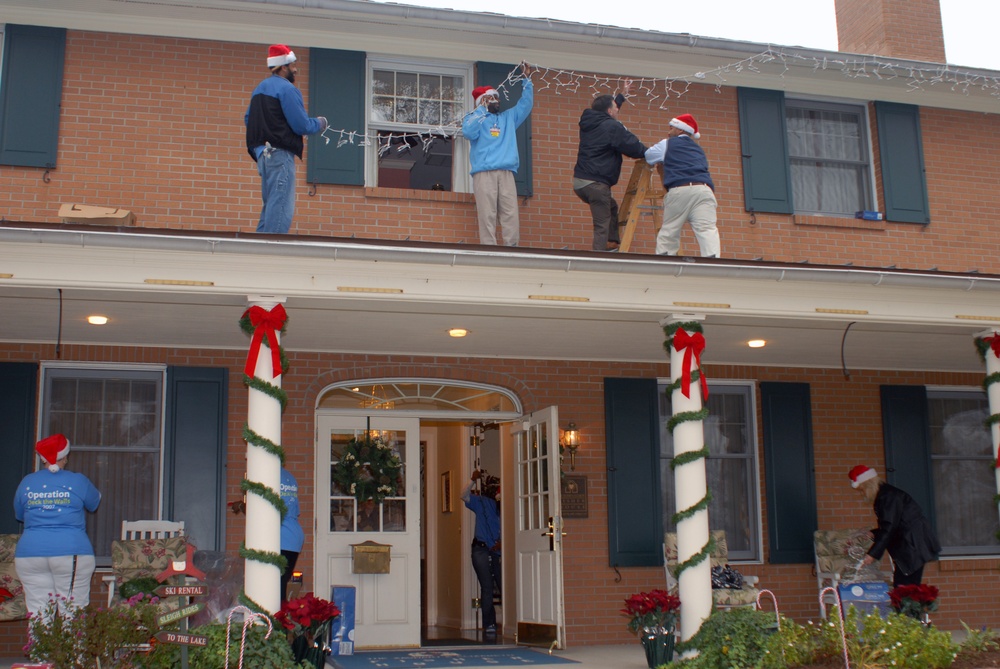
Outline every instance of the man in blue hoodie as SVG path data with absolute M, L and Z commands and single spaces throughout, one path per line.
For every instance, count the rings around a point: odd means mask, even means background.
M 617 251 L 620 244 L 618 225 L 618 204 L 610 191 L 620 178 L 623 154 L 633 158 L 642 158 L 646 151 L 646 146 L 617 119 L 620 108 L 626 100 L 632 82 L 626 79 L 623 89 L 617 96 L 601 95 L 593 100 L 590 108 L 584 110 L 579 121 L 580 137 L 577 161 L 574 170 L 573 187 L 576 195 L 590 206 L 594 227 L 592 249 L 596 251 Z
M 533 86 L 530 80 L 531 68 L 523 62 L 521 66 L 523 74 L 521 98 L 513 108 L 500 112 L 499 93 L 493 87 L 479 86 L 471 92 L 477 107 L 463 118 L 462 134 L 470 142 L 470 161 L 481 243 L 485 245 L 497 245 L 496 227 L 499 222 L 504 245 L 517 246 L 519 242 L 519 222 L 517 196 L 514 175 L 520 166 L 516 138 L 516 130 L 530 114 L 533 104 Z
M 323 117 L 309 118 L 305 110 L 301 93 L 294 85 L 297 70 L 295 54 L 286 45 L 278 44 L 269 47 L 267 62 L 271 75 L 262 81 L 253 92 L 245 117 L 247 149 L 251 157 L 255 160 L 262 183 L 262 197 L 263 205 L 256 231 L 262 233 L 288 233 L 293 218 L 295 198 L 295 157 L 302 158 L 304 144 L 303 135 L 320 133 L 328 127 L 327 119 Z

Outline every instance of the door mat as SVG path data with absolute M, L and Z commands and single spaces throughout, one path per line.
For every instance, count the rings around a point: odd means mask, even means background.
M 472 648 L 434 649 L 426 648 L 397 651 L 362 651 L 349 656 L 332 656 L 327 659 L 328 665 L 332 664 L 337 669 L 434 669 L 450 667 L 508 667 L 542 665 L 569 664 L 578 662 L 528 648 L 518 647 L 499 648 L 493 647 L 477 647 Z

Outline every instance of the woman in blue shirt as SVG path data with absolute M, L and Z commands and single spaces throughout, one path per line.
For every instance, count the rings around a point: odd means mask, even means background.
M 86 531 L 86 512 L 96 511 L 101 499 L 100 493 L 85 475 L 64 470 L 71 447 L 68 440 L 63 434 L 55 434 L 38 442 L 35 449 L 48 466 L 25 477 L 19 485 L 14 498 L 15 518 L 24 524 L 24 531 L 18 542 L 15 553 L 15 568 L 24 588 L 27 609 L 32 616 L 42 614 L 52 596 L 72 600 L 73 607 L 83 607 L 89 604 L 91 581 L 95 568 L 94 550 Z

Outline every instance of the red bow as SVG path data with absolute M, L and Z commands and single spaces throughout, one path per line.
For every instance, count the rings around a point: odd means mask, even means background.
M 251 342 L 249 352 L 244 371 L 247 376 L 253 376 L 255 372 L 257 359 L 264 336 L 267 336 L 272 359 L 272 377 L 276 377 L 282 373 L 281 357 L 276 332 L 281 330 L 287 320 L 287 314 L 282 305 L 279 304 L 269 311 L 259 306 L 250 307 L 243 315 L 249 317 L 251 323 L 255 328 Z
M 681 389 L 684 396 L 690 399 L 691 369 L 692 356 L 699 372 L 699 377 L 703 402 L 708 396 L 708 390 L 707 381 L 704 374 L 701 370 L 700 356 L 706 345 L 704 337 L 700 332 L 690 335 L 683 329 L 677 329 L 673 341 L 674 348 L 679 352 L 684 351 L 682 378 L 682 384 Z
M 985 342 L 989 343 L 991 349 L 996 357 L 1000 359 L 1000 334 L 996 333 L 992 336 L 983 338 Z

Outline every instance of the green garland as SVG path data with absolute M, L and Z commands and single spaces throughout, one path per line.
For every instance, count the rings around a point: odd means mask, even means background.
M 675 577 L 679 578 L 684 571 L 697 565 L 707 559 L 715 548 L 714 538 L 710 534 L 707 542 L 701 549 L 687 560 L 678 564 L 675 570 Z M 703 329 L 699 322 L 685 322 L 683 323 L 671 323 L 663 328 L 666 338 L 664 347 L 669 356 L 673 343 L 674 336 L 680 328 L 690 332 L 703 333 Z M 704 421 L 709 415 L 708 408 L 703 406 L 700 410 L 676 413 L 668 420 L 667 427 L 672 434 L 679 423 L 695 421 Z M 693 505 L 674 514 L 672 521 L 676 525 L 707 509 L 712 498 L 709 490 L 705 496 Z M 678 455 L 671 460 L 671 469 L 706 458 L 709 454 L 708 448 L 704 447 L 697 451 L 689 451 Z M 671 393 L 681 387 L 682 375 L 681 375 L 665 389 L 665 393 Z M 701 377 L 700 370 L 691 370 L 691 381 L 695 382 Z
M 353 438 L 349 441 L 340 459 L 334 466 L 332 472 L 332 482 L 345 494 L 351 495 L 360 502 L 372 500 L 380 503 L 386 496 L 395 496 L 401 484 L 402 461 L 393 448 L 380 437 L 360 439 Z

